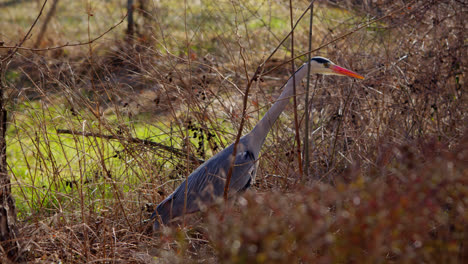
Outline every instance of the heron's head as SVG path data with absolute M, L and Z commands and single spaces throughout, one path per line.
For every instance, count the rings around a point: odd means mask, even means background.
M 329 75 L 334 75 L 347 76 L 356 78 L 360 79 L 364 79 L 364 77 L 352 71 L 346 69 L 342 67 L 338 66 L 328 59 L 322 57 L 316 56 L 311 59 L 310 63 L 311 67 L 311 71 L 318 74 Z

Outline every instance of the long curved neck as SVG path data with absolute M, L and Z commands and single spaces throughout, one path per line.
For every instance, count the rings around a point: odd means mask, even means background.
M 284 86 L 281 94 L 276 101 L 259 122 L 247 136 L 253 144 L 255 153 L 257 156 L 265 139 L 271 128 L 280 115 L 283 111 L 293 95 L 294 89 L 294 80 L 296 87 L 298 87 L 302 79 L 306 76 L 308 67 L 307 68 L 308 62 L 300 67 L 295 73 L 287 82 Z

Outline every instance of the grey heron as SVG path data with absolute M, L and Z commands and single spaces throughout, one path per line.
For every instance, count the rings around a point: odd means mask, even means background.
M 231 197 L 237 193 L 245 190 L 250 187 L 251 182 L 255 179 L 257 166 L 256 165 L 260 151 L 268 133 L 274 123 L 283 111 L 293 95 L 293 81 L 297 87 L 301 81 L 306 75 L 308 71 L 307 65 L 310 64 L 310 72 L 315 74 L 348 76 L 360 79 L 364 79 L 364 77 L 356 73 L 336 65 L 328 59 L 321 57 L 313 57 L 309 62 L 302 65 L 289 79 L 285 85 L 282 92 L 277 100 L 253 129 L 239 140 L 235 157 L 233 170 L 231 176 L 229 187 L 228 197 Z M 227 175 L 232 163 L 234 143 L 212 157 L 201 165 L 188 176 L 187 180 L 180 184 L 177 189 L 159 204 L 156 210 L 151 217 L 156 220 L 152 229 L 158 230 L 161 224 L 167 224 L 172 219 L 181 216 L 184 212 L 184 205 L 186 209 L 184 213 L 189 214 L 199 211 L 201 205 L 209 206 L 214 202 L 216 198 L 223 197 L 225 184 Z

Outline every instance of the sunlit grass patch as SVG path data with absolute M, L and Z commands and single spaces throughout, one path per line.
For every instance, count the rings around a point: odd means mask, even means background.
M 182 131 L 177 127 L 171 128 L 169 124 L 152 120 L 150 124 L 144 115 L 131 118 L 125 116 L 107 115 L 100 123 L 84 118 L 90 113 L 85 109 L 71 112 L 64 104 L 51 105 L 42 101 L 26 101 L 16 105 L 15 113 L 12 117 L 13 126 L 9 127 L 7 140 L 8 148 L 8 163 L 13 177 L 13 192 L 17 200 L 19 216 L 25 218 L 32 214 L 46 214 L 64 210 L 64 208 L 78 206 L 82 195 L 87 197 L 84 202 L 99 212 L 99 208 L 108 206 L 108 202 L 112 203 L 117 188 L 122 195 L 127 196 L 126 192 L 138 192 L 142 183 L 152 183 L 156 187 L 169 178 L 176 180 L 186 173 L 184 150 L 187 142 L 177 135 L 186 134 L 194 154 L 202 158 L 209 158 L 227 143 L 225 138 L 219 136 L 225 134 L 212 133 L 202 128 L 195 123 Z M 126 138 L 148 140 L 177 150 L 183 154 L 179 155 L 169 152 L 158 157 L 156 153 L 164 150 L 134 142 Z M 86 132 L 94 133 L 96 136 L 84 136 Z M 111 139 L 102 138 L 98 135 L 106 136 L 113 135 Z M 61 130 L 71 131 L 66 133 L 59 132 Z
M 133 157 L 125 150 L 126 146 L 117 140 L 112 140 L 69 134 L 58 134 L 57 129 L 68 129 L 77 133 L 96 129 L 97 125 L 82 123 L 71 115 L 66 116 L 60 115 L 66 111 L 54 107 L 48 107 L 38 102 L 32 102 L 19 107 L 13 118 L 16 126 L 11 126 L 7 136 L 8 150 L 8 161 L 14 180 L 14 189 L 19 205 L 19 211 L 27 212 L 44 209 L 54 205 L 46 202 L 51 197 L 55 197 L 54 201 L 58 203 L 77 198 L 77 188 L 85 188 L 91 193 L 95 193 L 96 189 L 93 185 L 98 186 L 102 183 L 102 188 L 109 188 L 112 180 L 123 187 L 128 184 L 134 186 L 135 182 L 147 181 L 150 176 L 143 172 Z M 156 128 L 146 126 L 135 130 L 135 137 L 146 137 L 150 134 L 160 134 Z M 54 210 L 64 206 L 56 204 Z

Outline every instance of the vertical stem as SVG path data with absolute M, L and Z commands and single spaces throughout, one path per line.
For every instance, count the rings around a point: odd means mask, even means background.
M 316 73 L 316 78 L 313 90 L 312 95 L 310 99 L 310 102 L 314 102 L 313 101 L 317 87 L 317 83 L 318 85 L 320 78 L 321 80 L 321 75 L 317 74 Z M 312 111 L 313 107 L 313 103 L 310 103 L 310 107 L 309 105 L 307 106 L 310 111 L 309 112 L 310 117 L 309 120 L 313 120 L 313 115 Z M 314 172 L 315 172 L 317 176 L 319 176 L 318 171 L 317 163 L 315 163 L 315 168 Z M 312 140 L 311 144 L 312 143 L 314 150 L 314 155 L 316 150 L 314 142 Z M 320 177 L 317 178 L 320 179 Z
M 16 211 L 15 202 L 11 192 L 11 181 L 8 172 L 6 151 L 7 146 L 6 141 L 7 119 L 6 100 L 5 102 L 4 94 L 7 87 L 5 76 L 8 65 L 13 57 L 16 53 L 19 47 L 21 47 L 28 38 L 34 27 L 42 14 L 47 1 L 45 0 L 36 18 L 23 38 L 15 47 L 7 52 L 5 56 L 0 56 L 0 246 L 9 258 L 14 262 L 20 262 L 24 259 L 20 252 L 20 245 L 18 241 L 16 223 Z
M 304 152 L 304 172 L 307 177 L 309 174 L 309 114 L 309 101 L 310 79 L 310 62 L 308 65 L 307 83 L 306 87 L 305 100 L 305 119 Z M 309 44 L 308 49 L 309 51 L 308 58 L 309 63 L 311 59 L 311 55 L 310 51 L 312 50 L 312 40 L 313 12 L 313 2 L 312 2 L 310 10 L 309 36 Z
M 339 119 L 338 125 L 336 131 L 334 141 L 333 140 L 332 156 L 330 164 L 331 171 L 335 166 L 334 161 L 335 163 L 335 158 L 336 154 L 335 154 L 337 142 L 338 139 L 341 126 L 341 125 L 344 121 L 345 114 L 347 110 L 347 107 L 352 90 L 352 89 L 354 85 L 354 81 L 353 81 L 350 89 L 346 98 L 341 117 Z M 332 183 L 331 172 L 329 175 L 329 182 Z
M 11 191 L 11 184 L 10 177 L 8 173 L 6 149 L 7 149 L 6 139 L 7 121 L 7 117 L 6 102 L 4 97 L 4 93 L 6 88 L 5 73 L 6 73 L 7 63 L 0 60 L 0 246 L 6 253 L 9 258 L 13 260 L 22 257 L 18 254 L 20 247 L 17 237 L 16 220 L 16 212 L 15 203 Z
M 234 144 L 232 156 L 231 165 L 228 172 L 224 189 L 224 199 L 227 200 L 230 181 L 232 176 L 233 168 L 235 160 L 234 158 L 237 152 L 237 146 L 239 142 L 242 132 L 244 124 L 246 113 L 247 104 L 250 88 L 254 81 L 261 75 L 262 69 L 266 62 L 270 60 L 276 52 L 292 33 L 294 30 L 297 24 L 303 17 L 308 10 L 307 8 L 300 17 L 297 22 L 292 28 L 291 32 L 286 36 L 263 63 L 258 67 L 253 76 L 249 79 L 246 70 L 246 76 L 248 80 L 247 86 L 244 94 L 243 101 L 243 105 L 242 116 L 239 129 Z M 246 69 L 245 59 L 241 51 L 241 56 L 244 62 L 244 68 Z M 302 171 L 302 166 L 301 169 Z
M 186 133 L 184 138 L 186 146 L 186 155 L 187 153 L 186 168 L 187 172 L 186 174 L 184 190 L 184 203 L 183 207 L 182 220 L 183 226 L 185 226 L 185 217 L 187 210 L 188 188 L 188 177 L 190 173 L 190 171 L 188 157 L 190 154 L 190 147 L 189 130 L 187 126 L 186 127 Z M 190 43 L 188 35 L 187 20 L 187 0 L 185 0 L 184 3 L 184 26 L 186 46 L 187 55 L 187 59 L 189 74 L 189 90 L 192 91 L 191 87 L 192 77 L 191 70 Z M 189 105 L 190 107 L 190 103 L 189 101 Z M 172 204 L 171 207 L 172 209 Z
M 15 47 L 7 52 L 5 56 L 0 56 L 0 246 L 9 258 L 13 261 L 22 261 L 23 257 L 20 253 L 20 245 L 18 241 L 16 223 L 16 211 L 15 202 L 11 192 L 11 181 L 8 172 L 6 151 L 7 146 L 6 141 L 7 119 L 6 102 L 4 96 L 5 91 L 7 87 L 5 76 L 8 65 L 13 57 L 16 53 L 19 47 L 21 47 L 28 38 L 34 27 L 38 21 L 47 3 L 47 0 L 45 0 L 36 18 L 23 38 Z
M 296 136 L 295 137 L 297 145 L 296 146 L 297 155 L 298 159 L 298 163 L 299 171 L 301 179 L 302 181 L 303 175 L 302 161 L 301 152 L 300 135 L 298 118 L 297 109 L 296 86 L 295 79 L 295 75 L 293 75 L 293 95 L 294 115 L 294 119 Z M 294 26 L 293 17 L 292 4 L 292 0 L 289 1 L 290 5 L 290 11 L 291 33 L 291 57 L 294 58 Z M 292 71 L 294 74 L 295 70 L 294 60 L 291 61 L 292 65 Z
M 128 23 L 127 28 L 127 40 L 130 44 L 132 40 L 134 33 L 134 20 L 133 16 L 134 12 L 134 1 L 132 0 L 127 0 L 127 10 L 128 14 L 127 19 Z

